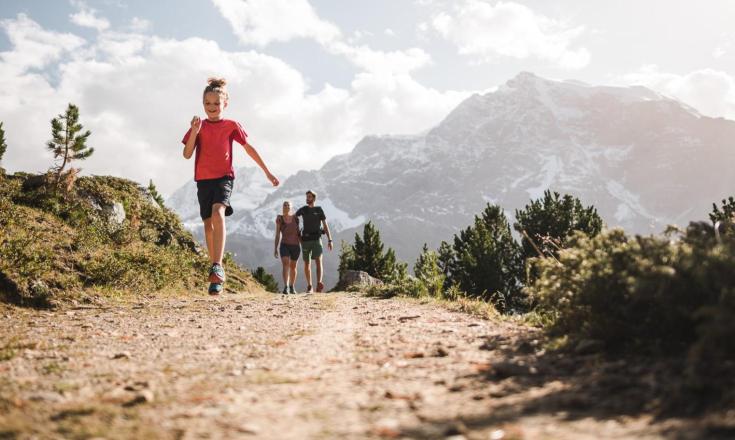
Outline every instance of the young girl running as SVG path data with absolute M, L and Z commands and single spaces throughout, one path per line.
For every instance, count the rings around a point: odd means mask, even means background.
M 232 161 L 232 142 L 236 141 L 244 147 L 245 151 L 261 168 L 270 182 L 276 187 L 280 181 L 272 175 L 254 147 L 247 142 L 247 135 L 238 122 L 222 118 L 222 113 L 228 104 L 228 94 L 225 87 L 226 81 L 221 78 L 208 78 L 208 84 L 203 93 L 203 102 L 206 119 L 202 120 L 197 115 L 192 118 L 190 127 L 182 141 L 184 145 L 183 156 L 189 160 L 195 151 L 195 178 L 201 218 L 204 224 L 204 233 L 211 264 L 209 272 L 209 292 L 212 296 L 222 293 L 225 274 L 222 264 L 226 237 L 225 216 L 230 216 L 234 212 L 229 203 L 235 177 Z

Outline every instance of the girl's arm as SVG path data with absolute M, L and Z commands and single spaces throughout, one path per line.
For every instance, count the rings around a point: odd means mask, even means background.
M 253 146 L 246 142 L 243 145 L 243 146 L 247 154 L 259 165 L 266 175 L 268 179 L 274 186 L 278 186 L 280 182 L 275 176 L 271 174 L 267 167 L 258 153 Z
M 189 135 L 183 151 L 183 155 L 185 159 L 190 159 L 194 151 L 196 144 L 196 139 L 201 126 L 201 121 L 199 117 L 193 116 L 191 123 L 191 127 Z

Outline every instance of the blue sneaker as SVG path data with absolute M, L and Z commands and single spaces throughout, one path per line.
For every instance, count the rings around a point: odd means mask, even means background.
M 225 282 L 225 272 L 223 266 L 216 263 L 211 266 L 209 273 L 209 279 L 210 283 L 220 283 L 220 284 Z
M 222 283 L 211 283 L 208 290 L 208 293 L 213 296 L 218 295 L 223 292 L 223 287 Z

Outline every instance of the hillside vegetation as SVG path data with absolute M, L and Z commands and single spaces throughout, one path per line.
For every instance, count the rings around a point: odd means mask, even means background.
M 150 294 L 156 292 L 206 292 L 207 255 L 183 227 L 177 215 L 156 201 L 154 192 L 128 180 L 113 177 L 93 176 L 76 179 L 70 174 L 68 185 L 60 185 L 52 173 L 37 175 L 18 173 L 12 175 L 0 175 L 0 300 L 24 306 L 49 307 L 64 301 L 93 301 L 97 296 Z M 226 288 L 231 291 L 262 289 L 248 272 L 237 267 L 229 256 L 226 262 L 229 278 Z

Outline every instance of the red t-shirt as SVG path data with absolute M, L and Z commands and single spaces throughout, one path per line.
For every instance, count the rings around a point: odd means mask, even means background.
M 195 144 L 195 181 L 210 179 L 215 179 L 227 176 L 234 179 L 234 170 L 232 164 L 232 144 L 233 140 L 242 145 L 246 145 L 247 134 L 238 122 L 232 120 L 222 119 L 218 121 L 211 121 L 203 118 Z M 182 139 L 182 143 L 186 144 L 191 132 L 191 127 Z

